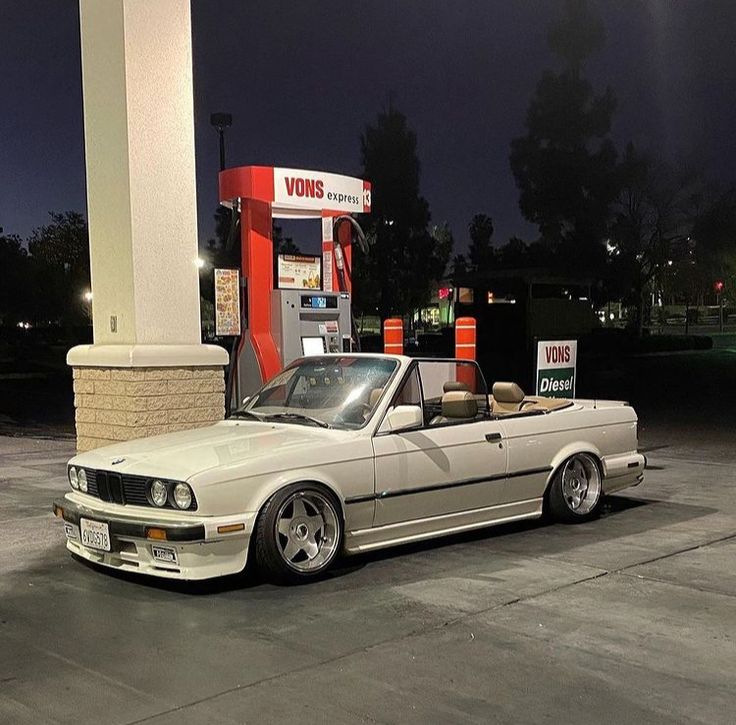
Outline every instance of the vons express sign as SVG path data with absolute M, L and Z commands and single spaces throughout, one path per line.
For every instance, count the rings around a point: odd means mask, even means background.
M 577 344 L 577 340 L 567 340 L 563 341 L 539 341 L 537 348 L 536 394 L 540 396 L 563 398 L 571 398 L 575 397 Z

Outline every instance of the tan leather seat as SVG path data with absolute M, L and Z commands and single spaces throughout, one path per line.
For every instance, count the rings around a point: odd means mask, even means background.
M 493 384 L 492 393 L 492 413 L 505 413 L 520 412 L 525 396 L 524 391 L 515 382 L 497 382 Z
M 478 405 L 474 395 L 467 390 L 451 390 L 443 394 L 441 401 L 441 415 L 435 417 L 430 421 L 430 425 L 436 425 L 444 423 L 475 420 L 478 412 Z

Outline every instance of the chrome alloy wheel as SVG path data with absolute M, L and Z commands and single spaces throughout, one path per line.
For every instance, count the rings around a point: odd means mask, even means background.
M 565 465 L 562 472 L 562 495 L 567 506 L 574 514 L 585 515 L 592 511 L 600 499 L 601 493 L 601 476 L 595 460 L 588 454 L 580 453 L 570 458 Z
M 335 555 L 338 541 L 338 517 L 333 505 L 327 497 L 316 491 L 295 493 L 287 498 L 281 506 L 276 517 L 276 527 L 278 551 L 287 565 L 294 570 L 301 573 L 312 572 L 325 567 Z

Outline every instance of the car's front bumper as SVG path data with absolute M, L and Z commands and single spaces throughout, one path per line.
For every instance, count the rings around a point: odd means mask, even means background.
M 116 569 L 167 578 L 187 580 L 198 580 L 238 573 L 244 569 L 253 525 L 254 514 L 241 514 L 234 516 L 208 517 L 185 516 L 173 511 L 146 510 L 139 507 L 127 507 L 124 512 L 116 505 L 94 500 L 89 502 L 77 494 L 67 494 L 64 498 L 55 500 L 53 506 L 55 515 L 64 520 L 69 551 L 91 562 Z M 80 522 L 81 518 L 108 524 L 111 552 L 90 548 L 81 543 Z M 154 550 L 167 550 L 173 561 L 165 561 L 154 556 Z M 217 530 L 224 527 L 232 529 L 224 534 Z

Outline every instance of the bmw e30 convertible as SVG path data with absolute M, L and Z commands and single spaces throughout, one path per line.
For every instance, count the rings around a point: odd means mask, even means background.
M 323 574 L 340 556 L 549 514 L 556 521 L 572 523 L 590 520 L 598 515 L 604 495 L 641 483 L 646 459 L 637 450 L 637 415 L 624 401 L 566 400 L 529 396 L 515 383 L 495 382 L 490 395 L 480 368 L 473 361 L 362 354 L 335 354 L 301 358 L 293 362 L 223 421 L 209 427 L 126 442 L 77 455 L 68 462 L 69 493 L 54 503 L 54 513 L 63 519 L 68 549 L 79 557 L 115 569 L 187 581 L 243 572 L 250 557 L 272 579 L 301 582 Z

